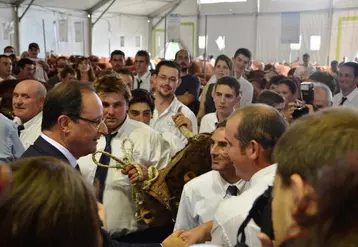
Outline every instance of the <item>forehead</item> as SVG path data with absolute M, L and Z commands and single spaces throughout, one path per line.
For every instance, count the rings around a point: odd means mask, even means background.
M 2 57 L 0 60 L 2 62 L 11 62 L 11 59 L 8 57 Z
M 230 138 L 230 139 L 236 135 L 238 126 L 240 122 L 240 114 L 236 114 L 235 116 L 229 118 L 229 120 L 227 122 L 225 130 L 225 134 L 226 138 Z
M 135 60 L 140 61 L 146 61 L 146 57 L 144 56 L 135 56 Z
M 233 89 L 227 85 L 217 85 L 215 89 L 215 92 L 223 93 L 225 94 L 229 94 L 233 95 L 234 93 L 234 89 Z
M 131 104 L 129 107 L 130 110 L 143 111 L 151 110 L 149 105 L 147 103 L 143 102 L 139 102 L 137 103 Z
M 349 74 L 353 75 L 354 73 L 354 69 L 350 67 L 346 66 L 342 66 L 341 68 L 340 66 L 340 73 L 345 74 Z
M 159 71 L 158 74 L 163 75 L 172 76 L 177 77 L 178 76 L 178 72 L 177 69 L 169 67 L 164 65 L 165 66 L 161 66 Z
M 283 91 L 289 91 L 289 87 L 285 84 L 279 84 L 277 87 L 278 90 Z
M 24 93 L 29 94 L 37 94 L 39 85 L 37 83 L 27 82 L 25 80 L 25 82 L 17 84 L 14 90 L 14 92 L 24 94 Z
M 82 112 L 92 116 L 95 117 L 100 116 L 103 114 L 103 110 L 102 106 L 101 101 L 96 93 L 92 92 L 83 92 L 82 95 Z
M 110 103 L 121 102 L 125 102 L 125 100 L 124 93 L 120 92 L 113 92 L 111 93 L 99 93 L 98 95 L 101 100 L 101 101 Z
M 132 76 L 125 74 L 119 74 L 119 75 L 123 80 L 128 81 L 132 81 Z
M 178 58 L 179 56 L 184 57 L 188 57 L 189 56 L 189 52 L 185 50 L 182 50 L 178 52 Z
M 116 54 L 117 55 L 113 55 L 112 58 L 113 59 L 123 59 L 124 57 L 122 55 Z
M 228 66 L 226 62 L 222 60 L 218 60 L 216 64 L 216 66 Z
M 215 141 L 226 141 L 225 136 L 225 128 L 221 127 L 221 128 L 216 129 L 213 133 L 211 137 L 212 140 Z
M 244 60 L 245 62 L 249 62 L 249 58 L 243 55 L 244 54 L 240 54 L 234 59 L 239 60 Z

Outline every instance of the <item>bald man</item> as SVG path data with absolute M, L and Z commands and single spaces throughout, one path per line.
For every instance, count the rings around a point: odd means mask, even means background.
M 19 135 L 22 142 L 26 150 L 32 143 L 40 136 L 41 132 L 42 112 L 44 101 L 46 97 L 47 91 L 45 87 L 41 82 L 34 80 L 24 80 L 17 84 L 14 90 L 13 95 L 13 108 L 14 114 L 18 124 Z

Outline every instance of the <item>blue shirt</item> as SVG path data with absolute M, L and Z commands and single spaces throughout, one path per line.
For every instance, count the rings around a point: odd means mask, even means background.
M 3 115 L 1 113 L 0 115 L 0 164 L 8 163 L 13 161 L 21 157 L 25 150 L 23 145 L 20 140 L 18 136 L 18 132 L 16 127 L 14 123 Z

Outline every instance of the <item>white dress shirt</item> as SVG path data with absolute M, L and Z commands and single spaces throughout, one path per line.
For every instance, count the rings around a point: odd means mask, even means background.
M 128 138 L 133 141 L 133 161 L 145 167 L 153 166 L 158 169 L 162 169 L 170 162 L 170 149 L 168 143 L 164 141 L 160 134 L 147 125 L 142 122 L 131 120 L 128 116 L 122 125 L 118 130 L 118 134 L 111 140 L 112 154 L 116 157 L 121 159 L 125 158 L 125 151 L 122 147 L 123 141 Z M 109 233 L 118 236 L 124 235 L 144 229 L 147 227 L 144 223 L 138 223 L 135 217 L 135 205 L 132 199 L 132 186 L 128 177 L 122 174 L 120 170 L 114 169 L 109 169 L 105 183 L 103 199 L 103 203 L 107 213 L 106 218 Z M 92 155 L 88 155 L 78 160 L 83 175 L 93 184 L 95 176 L 97 167 L 92 160 Z M 97 146 L 97 150 L 104 150 L 106 144 L 105 137 L 102 135 Z M 109 165 L 116 165 L 115 161 L 111 160 Z M 100 154 L 97 158 L 99 161 Z
M 216 83 L 218 79 L 217 78 L 215 74 L 214 73 L 207 83 L 207 85 L 214 83 Z
M 199 225 L 213 220 L 217 208 L 222 200 L 232 197 L 227 193 L 228 187 L 231 185 L 222 178 L 219 172 L 213 170 L 193 179 L 184 186 L 180 202 L 174 231 L 191 229 Z M 241 193 L 244 189 L 245 181 L 239 180 L 238 182 L 232 185 L 236 186 Z
M 301 78 L 302 75 L 303 77 L 305 73 L 307 77 L 307 79 L 309 75 L 313 74 L 316 70 L 316 68 L 311 65 L 306 66 L 308 67 L 303 66 L 297 67 L 295 71 L 294 76 L 297 77 Z
M 254 90 L 252 84 L 243 77 L 241 76 L 238 80 L 240 84 L 241 97 L 240 102 L 240 107 L 244 107 L 249 105 L 252 103 L 253 95 Z
M 172 102 L 168 108 L 159 115 L 159 112 L 155 108 L 150 124 L 154 129 L 161 133 L 169 132 L 179 137 L 183 144 L 185 145 L 189 142 L 176 126 L 172 118 L 177 112 L 180 106 L 182 107 L 181 111 L 183 115 L 191 120 L 194 135 L 198 133 L 197 121 L 196 117 L 192 111 L 188 107 L 183 104 L 175 97 L 174 97 Z
M 346 96 L 347 100 L 344 102 L 343 106 L 358 107 L 358 90 L 356 87 L 350 94 Z M 339 106 L 340 102 L 341 103 L 343 95 L 341 91 L 340 93 L 336 94 L 333 99 L 333 106 Z
M 216 123 L 218 123 L 217 113 L 215 111 L 214 113 L 210 113 L 205 115 L 202 119 L 200 125 L 200 129 L 199 133 L 209 133 L 213 132 L 216 128 Z
M 4 81 L 5 80 L 14 80 L 17 78 L 11 75 L 9 77 L 4 79 L 0 77 L 0 82 Z
M 42 138 L 53 146 L 61 152 L 66 158 L 73 168 L 75 168 L 77 166 L 77 162 L 76 158 L 72 155 L 72 153 L 63 146 L 57 142 L 50 138 L 44 134 L 42 132 L 41 136 Z
M 219 206 L 214 218 L 213 228 L 211 234 L 213 244 L 225 247 L 229 246 L 232 247 L 236 245 L 237 241 L 237 233 L 240 226 L 246 217 L 254 202 L 258 197 L 264 193 L 268 186 L 272 185 L 276 172 L 277 165 L 275 164 L 258 171 L 248 182 L 247 188 L 240 196 L 232 197 L 222 202 Z M 251 220 L 245 229 L 246 239 L 246 244 L 251 247 L 262 246 L 257 236 L 261 229 Z
M 34 143 L 37 138 L 41 135 L 42 111 L 41 110 L 41 112 L 37 114 L 37 115 L 27 122 L 23 124 L 24 128 L 21 132 L 20 135 L 20 139 L 22 142 L 25 148 L 26 149 Z
M 140 81 L 141 79 L 142 83 L 140 84 L 140 88 L 145 89 L 150 92 L 150 83 L 151 75 L 150 71 L 147 71 L 143 76 L 139 77 L 139 75 L 136 75 L 133 84 L 133 88 L 136 89 L 138 88 L 138 81 Z

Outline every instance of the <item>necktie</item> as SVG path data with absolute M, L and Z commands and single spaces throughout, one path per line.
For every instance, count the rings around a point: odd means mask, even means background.
M 342 106 L 345 102 L 347 99 L 347 97 L 342 97 L 342 99 L 339 105 L 340 106 Z
M 105 186 L 106 176 L 107 178 L 108 169 L 107 167 L 97 166 L 96 172 L 95 175 L 95 180 L 97 179 L 99 183 L 99 200 L 102 204 L 103 200 L 103 194 Z M 106 143 L 106 145 L 104 151 L 110 153 L 111 153 L 111 140 L 112 140 L 115 135 L 116 137 L 117 132 L 114 133 L 105 135 Z M 99 162 L 105 165 L 109 165 L 110 161 L 110 158 L 106 155 L 102 154 L 101 158 L 100 158 Z
M 238 188 L 236 186 L 232 185 L 230 185 L 227 190 L 227 193 L 231 195 L 232 196 L 237 196 L 238 194 Z
M 143 81 L 139 79 L 137 79 L 137 88 L 140 89 L 140 87 Z
M 22 125 L 18 125 L 17 130 L 18 128 L 18 135 L 20 138 L 21 131 L 24 130 L 24 126 Z

